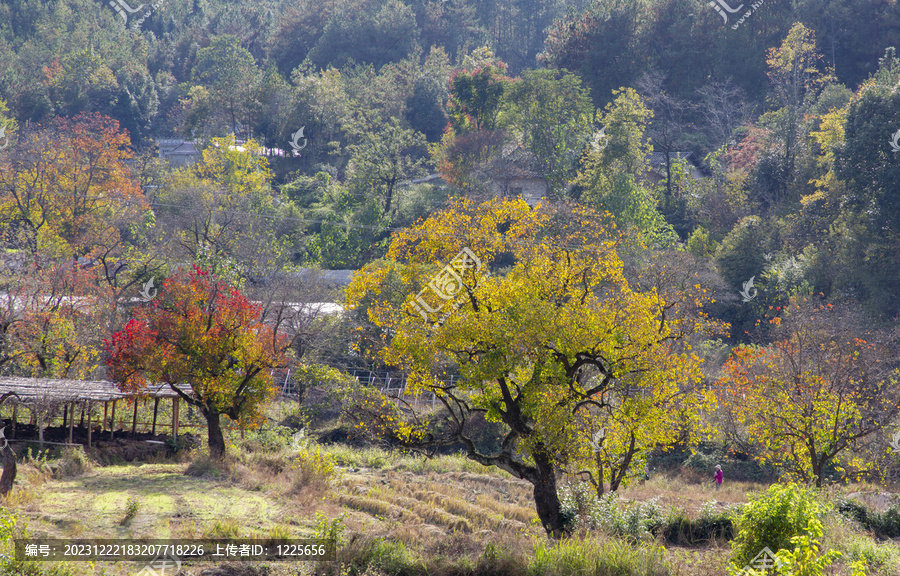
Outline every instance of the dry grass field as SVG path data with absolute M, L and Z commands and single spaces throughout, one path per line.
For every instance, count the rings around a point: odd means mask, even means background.
M 676 546 L 645 534 L 636 538 L 583 528 L 562 544 L 549 543 L 536 519 L 530 484 L 456 455 L 429 459 L 375 448 L 358 448 L 340 444 L 322 446 L 310 440 L 292 443 L 282 435 L 266 433 L 230 434 L 229 459 L 223 464 L 211 461 L 200 448 L 142 462 L 99 465 L 79 450 L 69 450 L 55 458 L 33 455 L 20 465 L 17 485 L 5 504 L 32 536 L 68 538 L 174 538 L 178 537 L 305 538 L 330 533 L 339 535 L 338 558 L 344 563 L 183 564 L 182 576 L 274 576 L 304 574 L 435 575 L 571 575 L 727 576 L 730 544 L 720 537 L 696 546 Z M 620 491 L 617 507 L 624 510 L 657 509 L 695 518 L 704 513 L 721 514 L 745 502 L 766 486 L 728 481 L 720 492 L 713 492 L 709 483 L 685 473 L 671 476 L 660 473 Z M 871 576 L 900 574 L 900 554 L 892 542 L 879 542 L 833 513 L 826 520 L 826 546 L 842 551 L 850 558 L 868 558 Z M 79 563 L 54 564 L 58 574 L 128 576 L 137 574 L 142 566 L 135 563 Z M 829 574 L 850 576 L 844 563 L 838 562 Z M 841 492 L 878 489 L 857 486 L 841 488 Z

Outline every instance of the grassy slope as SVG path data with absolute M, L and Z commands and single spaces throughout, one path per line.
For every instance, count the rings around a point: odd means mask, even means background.
M 377 450 L 334 446 L 320 449 L 336 467 L 329 482 L 317 466 L 303 468 L 295 450 L 286 447 L 274 450 L 231 445 L 228 469 L 217 468 L 201 455 L 192 455 L 193 462 L 165 461 L 135 465 L 89 466 L 78 476 L 52 477 L 45 462 L 21 464 L 18 484 L 7 504 L 26 522 L 35 536 L 135 538 L 144 537 L 263 537 L 280 534 L 298 538 L 313 536 L 319 512 L 330 519 L 343 514 L 347 534 L 362 534 L 371 539 L 405 544 L 412 556 L 428 559 L 432 574 L 457 574 L 452 570 L 437 573 L 432 567 L 446 564 L 475 566 L 490 541 L 501 554 L 532 559 L 547 542 L 537 522 L 529 484 L 455 455 L 428 460 Z M 745 502 L 749 494 L 765 487 L 732 482 L 716 493 L 709 485 L 659 476 L 621 491 L 623 498 L 644 501 L 656 498 L 663 507 L 675 506 L 693 515 L 710 499 L 720 508 Z M 726 542 L 713 542 L 704 548 L 688 549 L 671 546 L 661 550 L 665 567 L 649 568 L 640 574 L 725 576 L 729 547 Z M 900 574 L 898 555 L 892 543 L 878 546 L 846 525 L 831 523 L 826 529 L 835 536 L 828 545 L 882 558 L 882 567 L 874 574 Z M 76 574 L 135 574 L 140 567 L 133 563 L 92 565 L 82 563 L 70 565 Z M 630 547 L 609 536 L 593 533 L 580 536 L 594 546 L 623 546 L 616 554 L 628 555 Z M 270 576 L 312 572 L 313 565 L 272 563 Z M 124 523 L 130 498 L 138 502 L 137 514 Z M 566 575 L 566 569 L 557 567 L 544 573 Z M 201 566 L 186 566 L 188 574 L 198 574 Z M 841 567 L 834 574 L 847 574 Z M 309 444 L 307 452 L 318 450 Z

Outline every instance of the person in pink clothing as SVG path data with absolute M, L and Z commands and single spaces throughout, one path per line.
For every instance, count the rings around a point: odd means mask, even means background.
M 717 465 L 715 475 L 714 477 L 716 489 L 717 491 L 721 487 L 723 480 L 723 472 L 720 465 Z

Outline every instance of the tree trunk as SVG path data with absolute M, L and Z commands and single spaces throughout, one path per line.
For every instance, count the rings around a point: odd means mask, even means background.
M 812 470 L 812 474 L 815 479 L 817 488 L 821 488 L 822 484 L 825 460 L 824 458 L 819 458 L 814 442 L 809 442 L 807 447 L 810 455 L 810 462 Z
M 210 455 L 214 458 L 219 459 L 224 458 L 226 449 L 220 421 L 220 412 L 214 408 L 204 409 L 204 415 L 207 421 L 208 429 L 208 444 Z
M 610 480 L 610 492 L 616 492 L 625 476 L 636 452 L 636 438 L 633 432 L 630 435 L 630 442 L 628 450 L 624 457 L 622 462 L 618 469 L 614 468 L 611 469 Z
M 8 444 L 2 449 L 3 459 L 3 470 L 0 476 L 0 495 L 5 496 L 10 492 L 13 486 L 17 473 L 16 454 Z
M 605 486 L 603 464 L 602 459 L 598 451 L 596 454 L 596 462 L 598 473 L 598 477 L 596 485 L 596 491 L 598 498 L 603 498 L 605 491 Z
M 538 516 L 548 535 L 553 538 L 561 538 L 564 532 L 556 483 L 555 473 L 551 459 L 540 445 L 534 452 L 536 474 L 533 481 L 534 487 L 534 497 Z

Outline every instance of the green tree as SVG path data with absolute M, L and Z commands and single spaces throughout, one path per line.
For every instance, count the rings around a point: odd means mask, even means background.
M 819 63 L 822 57 L 816 50 L 814 31 L 796 22 L 779 48 L 770 48 L 767 54 L 768 75 L 771 85 L 770 100 L 776 108 L 759 119 L 759 124 L 771 130 L 776 142 L 772 155 L 767 154 L 772 160 L 773 179 L 776 183 L 766 199 L 766 206 L 776 206 L 785 200 L 797 201 L 803 193 L 809 178 L 802 177 L 806 172 L 797 166 L 806 146 L 808 131 L 804 116 L 812 108 L 825 85 L 834 81 L 833 75 Z M 757 168 L 757 172 L 767 169 L 770 162 L 763 161 Z
M 645 137 L 647 124 L 652 114 L 635 90 L 629 88 L 616 91 L 616 100 L 607 105 L 599 120 L 603 127 L 587 150 L 574 192 L 581 201 L 597 208 L 611 212 L 620 225 L 636 229 L 647 239 L 663 245 L 669 244 L 677 239 L 677 235 L 658 210 L 658 200 L 650 190 L 639 182 L 646 168 L 646 157 L 653 149 Z
M 520 81 L 511 84 L 504 95 L 504 100 L 508 110 L 508 116 L 503 122 L 506 129 L 515 135 L 525 149 L 529 151 L 537 158 L 539 168 L 550 184 L 551 192 L 561 196 L 574 175 L 578 159 L 585 144 L 592 132 L 593 107 L 589 95 L 578 77 L 566 71 L 538 70 L 525 72 Z
M 589 88 L 597 107 L 611 102 L 611 94 L 617 87 L 633 85 L 641 68 L 643 51 L 639 43 L 640 33 L 648 12 L 646 3 L 642 1 L 626 0 L 614 0 L 610 2 L 593 2 L 580 13 L 573 11 L 554 23 L 547 33 L 546 48 L 537 58 L 549 67 L 573 71 L 581 77 Z
M 393 202 L 398 183 L 402 181 L 421 174 L 421 167 L 426 161 L 425 137 L 421 133 L 402 127 L 398 119 L 392 118 L 387 124 L 379 127 L 359 125 L 352 131 L 358 143 L 347 146 L 351 155 L 348 167 L 348 185 L 352 193 L 360 197 L 371 196 L 380 200 L 383 213 L 389 216 L 394 208 Z
M 215 36 L 209 46 L 198 51 L 197 58 L 192 70 L 192 80 L 207 89 L 215 107 L 222 110 L 234 134 L 245 134 L 247 138 L 252 137 L 248 132 L 251 124 L 250 114 L 253 104 L 254 87 L 260 74 L 254 58 L 248 50 L 240 46 L 237 38 L 229 35 Z
M 900 308 L 900 300 L 896 288 L 900 275 L 900 211 L 896 199 L 896 190 L 900 189 L 900 160 L 890 145 L 900 125 L 900 95 L 890 89 L 900 80 L 900 66 L 893 69 L 888 64 L 874 81 L 862 86 L 844 113 L 843 138 L 834 142 L 834 175 L 840 181 L 835 190 L 836 200 L 843 211 L 840 226 L 835 231 L 846 255 L 845 260 L 851 273 L 849 278 L 840 280 L 841 287 L 855 292 L 876 311 L 887 316 L 893 316 Z

